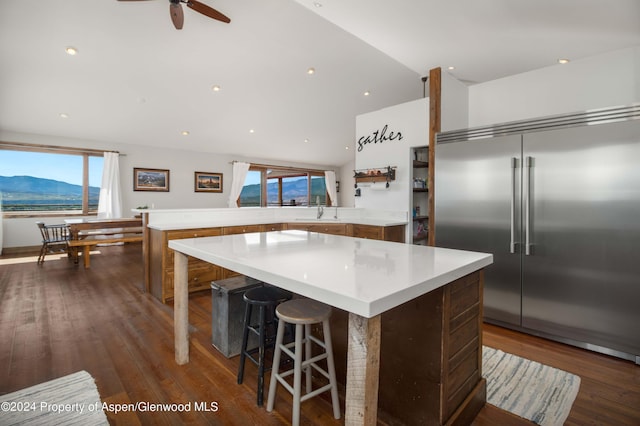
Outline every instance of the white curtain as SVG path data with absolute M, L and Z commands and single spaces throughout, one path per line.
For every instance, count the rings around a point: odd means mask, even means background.
M 122 200 L 120 184 L 119 163 L 119 154 L 112 152 L 105 152 L 104 156 L 103 173 L 99 198 L 98 213 L 97 217 L 102 219 L 122 218 Z
M 250 165 L 249 163 L 239 162 L 235 162 L 233 165 L 232 180 L 232 184 L 228 202 L 228 207 L 233 208 L 239 207 L 237 201 L 240 195 L 243 188 L 247 173 L 248 173 Z
M 325 183 L 327 191 L 331 200 L 331 205 L 337 207 L 338 205 L 337 193 L 336 182 L 336 176 L 334 171 L 325 171 Z

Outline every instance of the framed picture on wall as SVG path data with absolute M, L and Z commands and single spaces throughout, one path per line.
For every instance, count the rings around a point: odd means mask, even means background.
M 169 170 L 140 168 L 134 168 L 134 191 L 146 191 L 169 192 L 169 188 L 170 174 Z
M 223 173 L 201 172 L 195 172 L 195 178 L 194 176 L 195 186 L 195 192 L 204 192 L 221 193 L 223 190 Z

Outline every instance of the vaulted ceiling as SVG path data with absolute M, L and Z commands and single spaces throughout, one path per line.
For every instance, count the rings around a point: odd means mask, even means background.
M 66 0 L 62 1 L 18 0 L 0 2 L 0 130 L 5 133 L 28 133 L 80 139 L 96 147 L 113 142 L 231 154 L 247 157 L 339 166 L 353 158 L 356 115 L 423 97 L 421 77 L 437 66 L 469 85 L 555 64 L 559 58 L 576 59 L 640 44 L 640 2 L 636 0 L 467 0 L 447 1 L 425 0 L 200 0 L 231 18 L 231 24 L 220 23 L 184 6 L 184 28 L 176 31 L 169 16 L 169 1 Z M 66 47 L 77 48 L 77 55 L 67 55 Z

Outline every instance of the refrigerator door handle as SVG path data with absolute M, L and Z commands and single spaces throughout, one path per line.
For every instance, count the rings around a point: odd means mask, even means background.
M 511 254 L 515 254 L 516 252 L 515 234 L 516 216 L 515 218 L 516 210 L 516 195 L 517 197 L 516 188 L 516 170 L 518 166 L 518 161 L 516 157 L 511 157 L 511 191 L 510 214 L 510 245 L 509 249 Z
M 526 193 L 524 199 L 525 205 L 524 212 L 525 216 L 524 220 L 525 224 L 525 255 L 531 255 L 531 238 L 530 240 L 531 232 L 530 226 L 531 212 L 531 176 L 530 176 L 533 160 L 532 156 L 528 156 L 526 159 L 526 168 L 524 171 L 525 178 L 526 180 L 524 186 Z

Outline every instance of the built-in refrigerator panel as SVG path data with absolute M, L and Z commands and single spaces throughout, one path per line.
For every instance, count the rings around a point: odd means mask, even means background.
M 521 135 L 443 144 L 438 144 L 436 151 L 435 207 L 436 221 L 436 246 L 493 253 L 494 263 L 485 269 L 484 313 L 487 318 L 510 324 L 520 325 L 521 284 L 519 247 L 521 214 L 520 200 L 521 180 L 520 175 Z
M 522 311 L 522 326 L 557 336 L 632 354 L 640 354 L 640 120 L 621 122 L 523 134 L 523 172 L 524 198 L 529 197 L 529 254 L 523 256 Z
M 589 349 L 640 362 L 640 105 L 632 105 L 440 133 L 437 137 L 435 169 L 435 240 L 437 246 L 494 253 L 494 263 L 487 269 L 484 290 L 485 320 Z

